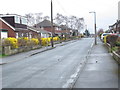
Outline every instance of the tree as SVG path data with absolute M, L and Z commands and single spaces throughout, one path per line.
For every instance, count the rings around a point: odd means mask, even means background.
M 70 29 L 75 29 L 79 30 L 83 28 L 84 24 L 83 26 L 84 22 L 84 18 L 79 18 L 75 16 L 68 16 L 70 17 L 66 16 L 65 16 L 61 14 L 57 13 L 57 14 L 55 18 L 56 23 L 59 25 L 67 25 L 65 26 L 72 28 Z
M 55 16 L 55 21 L 58 25 L 62 25 L 64 20 L 64 16 L 61 14 L 57 13 L 56 18 Z
M 85 31 L 85 35 L 88 36 L 90 36 L 90 32 L 86 29 Z
M 27 22 L 29 26 L 33 26 L 35 24 L 35 20 L 34 15 L 33 13 L 27 13 L 29 14 L 25 14 L 26 19 L 27 17 Z
M 51 18 L 48 16 L 44 16 L 43 19 L 45 20 L 49 20 Z
M 42 13 L 27 13 L 29 14 L 25 14 L 26 19 L 27 17 L 28 25 L 31 26 L 32 26 L 36 24 L 41 22 L 43 18 L 42 15 Z
M 84 19 L 82 18 L 76 18 L 76 29 L 78 30 L 83 29 L 84 23 Z
M 98 30 L 98 36 L 101 37 L 102 33 L 104 33 L 103 29 L 102 28 Z
M 83 29 L 84 23 L 84 18 L 79 18 L 75 16 L 70 16 L 69 19 L 69 24 L 70 28 L 79 30 L 82 29 Z
M 40 23 L 42 21 L 43 17 L 42 18 L 42 13 L 36 13 L 34 14 L 35 18 L 36 24 Z

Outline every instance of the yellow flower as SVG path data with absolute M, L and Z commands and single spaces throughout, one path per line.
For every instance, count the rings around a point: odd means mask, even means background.
M 5 39 L 5 43 L 8 44 L 13 48 L 18 48 L 18 40 L 15 38 L 10 37 Z

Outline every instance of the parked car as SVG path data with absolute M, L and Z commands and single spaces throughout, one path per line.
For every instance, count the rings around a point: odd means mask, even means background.
M 103 40 L 106 35 L 109 35 L 113 33 L 103 33 L 101 36 L 101 40 Z

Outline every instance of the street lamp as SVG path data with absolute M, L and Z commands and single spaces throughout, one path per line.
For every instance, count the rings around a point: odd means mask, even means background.
M 88 13 L 93 13 L 94 15 L 94 23 L 95 35 L 95 45 L 97 45 L 97 37 L 96 24 L 96 12 L 90 12 Z

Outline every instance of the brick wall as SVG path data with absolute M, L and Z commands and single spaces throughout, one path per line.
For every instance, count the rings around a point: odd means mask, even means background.
M 8 37 L 15 37 L 16 36 L 14 30 L 7 25 L 3 22 L 0 20 L 1 26 L 0 24 L 0 29 L 4 29 L 8 30 Z

